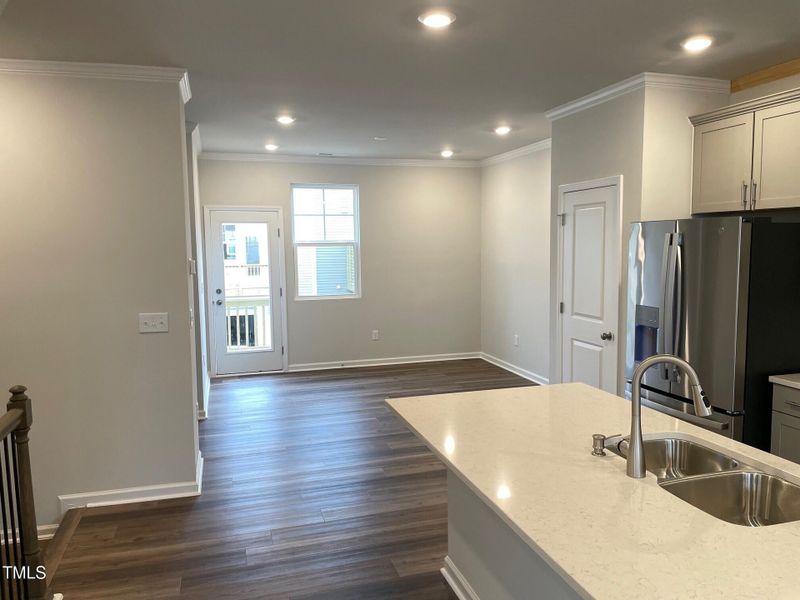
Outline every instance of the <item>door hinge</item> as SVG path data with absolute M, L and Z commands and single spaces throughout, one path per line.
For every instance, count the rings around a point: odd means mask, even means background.
M 279 228 L 277 228 L 277 234 L 279 238 L 281 235 L 281 229 Z
M 565 226 L 566 224 L 566 218 L 567 214 L 565 213 L 558 213 L 557 216 L 560 217 L 560 221 L 561 226 Z
M 283 297 L 283 291 L 282 286 L 280 289 L 279 287 L 280 293 L 280 297 Z
M 285 348 L 286 347 L 282 346 L 281 351 L 282 351 L 282 355 L 286 354 L 285 353 Z
M 559 313 L 562 314 L 564 313 L 564 302 L 562 301 L 563 302 L 559 302 Z

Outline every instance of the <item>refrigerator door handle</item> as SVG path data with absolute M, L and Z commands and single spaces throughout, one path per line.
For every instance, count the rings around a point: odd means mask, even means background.
M 675 239 L 675 234 L 668 234 L 667 239 L 667 253 L 666 257 L 663 283 L 664 287 L 664 292 L 663 341 L 663 347 L 662 352 L 670 354 L 674 354 L 675 344 L 675 316 L 674 312 L 675 306 L 675 284 L 676 258 L 674 241 Z M 670 380 L 671 368 L 665 364 L 661 366 L 663 379 Z
M 661 309 L 659 313 L 659 329 L 657 337 L 657 353 L 662 354 L 667 353 L 665 340 L 668 323 L 665 312 L 668 305 L 668 288 L 667 284 L 668 266 L 671 249 L 671 244 L 672 234 L 668 233 L 664 235 L 664 243 L 662 263 L 661 284 Z M 662 378 L 667 379 L 667 370 L 665 365 L 660 365 L 657 370 L 660 374 Z
M 673 287 L 674 291 L 674 311 L 672 317 L 672 331 L 673 345 L 671 351 L 672 355 L 683 357 L 681 350 L 683 338 L 682 333 L 683 315 L 685 308 L 685 304 L 683 280 L 683 255 L 682 251 L 683 241 L 683 235 L 679 233 L 673 236 L 673 252 L 675 259 L 675 267 Z M 680 383 L 681 377 L 681 372 L 673 367 L 672 371 L 673 379 L 676 383 Z

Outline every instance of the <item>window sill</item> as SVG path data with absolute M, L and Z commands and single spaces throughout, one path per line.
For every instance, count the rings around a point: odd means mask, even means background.
M 361 299 L 361 293 L 353 295 L 326 296 L 309 296 L 303 297 L 295 296 L 293 300 L 303 302 L 307 301 L 324 300 L 338 300 Z

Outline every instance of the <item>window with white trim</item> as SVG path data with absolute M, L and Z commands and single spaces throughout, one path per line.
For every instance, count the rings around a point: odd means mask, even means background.
M 297 185 L 292 185 L 293 239 L 295 254 L 296 276 L 296 295 L 299 299 L 359 297 L 360 293 L 359 250 L 358 187 L 354 185 Z

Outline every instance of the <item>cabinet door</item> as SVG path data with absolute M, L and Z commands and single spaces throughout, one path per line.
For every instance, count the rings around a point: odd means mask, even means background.
M 754 201 L 756 209 L 800 207 L 800 101 L 755 112 L 755 122 L 753 178 L 755 187 Z
M 778 412 L 772 412 L 771 452 L 772 453 L 792 461 L 800 463 L 800 418 L 788 415 Z
M 692 196 L 692 213 L 701 213 L 741 211 L 748 209 L 748 198 L 752 169 L 753 113 L 742 115 L 696 126 L 694 133 L 694 146 Z

